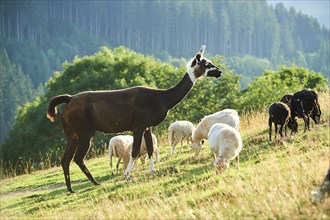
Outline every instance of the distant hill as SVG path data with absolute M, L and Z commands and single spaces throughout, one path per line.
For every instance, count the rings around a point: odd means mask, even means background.
M 330 26 L 330 1 L 326 0 L 304 0 L 296 1 L 276 0 L 267 0 L 267 3 L 274 6 L 277 4 L 281 3 L 289 10 L 292 6 L 297 12 L 301 11 L 301 13 L 306 14 L 317 19 L 321 26 L 325 26 L 328 30 Z

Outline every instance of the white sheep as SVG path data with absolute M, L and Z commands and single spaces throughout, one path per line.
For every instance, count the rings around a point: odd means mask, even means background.
M 190 146 L 195 152 L 196 156 L 199 154 L 201 147 L 204 142 L 204 138 L 205 140 L 208 136 L 208 133 L 213 124 L 218 123 L 223 123 L 228 125 L 238 130 L 239 126 L 239 117 L 237 111 L 232 109 L 225 109 L 223 110 L 215 113 L 204 117 L 197 126 L 195 130 L 192 135 L 192 143 Z
M 129 162 L 131 156 L 133 140 L 133 136 L 129 135 L 119 135 L 110 139 L 108 148 L 109 150 L 110 168 L 111 172 L 113 172 L 112 165 L 112 157 L 117 157 L 118 159 L 116 166 L 116 173 L 118 173 L 118 168 L 121 160 L 123 160 L 123 170 L 125 171 Z M 143 164 L 145 163 L 145 158 L 147 154 L 146 144 L 144 139 L 143 137 L 142 141 L 139 154 L 138 154 L 137 158 L 141 158 L 140 159 Z M 156 135 L 152 134 L 152 138 L 154 150 L 154 154 L 156 154 L 156 161 L 159 162 L 160 160 L 159 152 L 158 147 Z
M 215 123 L 211 128 L 208 134 L 208 140 L 211 151 L 213 153 L 215 161 L 215 166 L 218 172 L 220 173 L 224 171 L 229 168 L 229 161 L 233 160 L 233 159 L 237 158 L 238 164 L 239 169 L 239 154 L 242 148 L 242 141 L 240 133 L 234 128 L 226 124 L 222 123 Z
M 181 142 L 181 146 L 180 151 L 182 148 L 182 144 L 183 140 L 187 140 L 187 145 L 191 138 L 192 134 L 196 128 L 195 128 L 194 124 L 188 121 L 174 121 L 168 128 L 168 137 L 171 147 L 171 155 L 174 155 L 175 146 L 180 142 Z
M 129 160 L 130 158 L 129 148 L 133 142 L 133 136 L 129 135 L 119 135 L 110 139 L 108 149 L 109 149 L 110 169 L 111 173 L 113 172 L 112 165 L 112 157 L 117 157 L 118 159 L 116 166 L 116 173 L 118 173 L 118 169 L 120 161 L 123 159 L 123 166 L 124 172 L 126 168 Z

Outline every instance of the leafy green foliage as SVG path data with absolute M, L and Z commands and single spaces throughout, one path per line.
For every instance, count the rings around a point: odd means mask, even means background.
M 318 91 L 322 91 L 327 89 L 327 79 L 320 73 L 316 73 L 312 71 L 305 68 L 293 66 L 291 67 L 283 66 L 279 68 L 279 71 L 268 70 L 264 71 L 262 75 L 251 82 L 245 90 L 243 90 L 239 100 L 239 110 L 256 110 L 264 108 L 269 106 L 272 102 L 279 101 L 285 94 L 289 93 L 293 94 L 297 91 L 304 89 L 313 89 Z

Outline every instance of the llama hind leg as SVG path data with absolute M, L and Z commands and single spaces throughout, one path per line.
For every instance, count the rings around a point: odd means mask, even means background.
M 70 137 L 68 137 L 66 150 L 61 160 L 61 162 L 62 168 L 64 173 L 65 181 L 67 188 L 70 193 L 74 193 L 71 186 L 70 175 L 69 166 L 75 152 L 77 148 L 77 137 L 74 135 L 69 138 Z
M 78 140 L 78 147 L 74 158 L 74 162 L 78 165 L 83 172 L 94 185 L 98 185 L 100 184 L 96 182 L 91 173 L 90 173 L 83 160 L 87 153 L 90 147 L 90 143 L 91 137 L 85 138 L 87 137 L 79 137 Z

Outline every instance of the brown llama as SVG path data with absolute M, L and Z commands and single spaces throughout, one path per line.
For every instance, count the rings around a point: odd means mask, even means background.
M 56 118 L 57 112 L 56 106 L 62 103 L 67 103 L 62 112 L 61 117 L 61 123 L 67 139 L 67 145 L 61 163 L 64 173 L 66 185 L 69 192 L 73 193 L 70 180 L 69 166 L 72 159 L 80 168 L 94 185 L 99 185 L 95 180 L 85 165 L 83 160 L 90 147 L 90 142 L 96 130 L 106 133 L 117 133 L 127 131 L 132 131 L 134 140 L 133 143 L 132 155 L 125 173 L 126 179 L 130 181 L 130 171 L 135 160 L 140 150 L 142 135 L 145 138 L 151 172 L 155 172 L 154 167 L 154 163 L 152 158 L 153 150 L 151 134 L 151 127 L 160 124 L 166 117 L 169 110 L 182 101 L 192 88 L 196 80 L 202 76 L 219 78 L 222 72 L 208 60 L 202 57 L 206 46 L 202 46 L 199 52 L 187 65 L 187 71 L 179 83 L 175 86 L 166 90 L 157 89 L 139 86 L 125 89 L 108 91 L 92 91 L 82 92 L 75 95 L 60 95 L 52 98 L 49 105 L 47 116 L 53 123 Z

